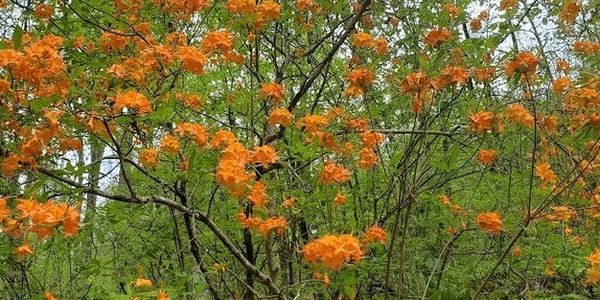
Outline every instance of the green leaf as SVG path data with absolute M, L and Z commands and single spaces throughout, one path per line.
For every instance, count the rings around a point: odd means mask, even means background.
M 20 26 L 16 26 L 13 32 L 12 38 L 14 47 L 14 49 L 18 49 L 21 48 L 23 35 L 23 30 Z

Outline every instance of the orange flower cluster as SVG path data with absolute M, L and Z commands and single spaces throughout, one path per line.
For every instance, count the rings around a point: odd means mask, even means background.
M 212 148 L 217 148 L 225 144 L 225 146 L 216 170 L 216 182 L 229 189 L 234 197 L 240 197 L 246 190 L 251 180 L 255 178 L 254 174 L 246 171 L 246 166 L 251 160 L 251 153 L 243 145 L 239 143 L 231 131 L 220 130 L 215 133 L 210 144 Z M 254 186 L 255 199 L 259 201 L 258 194 L 260 185 Z
M 143 115 L 152 111 L 152 108 L 148 100 L 144 95 L 134 91 L 127 91 L 129 92 L 121 93 L 117 94 L 114 104 L 114 112 L 121 112 L 125 108 L 136 110 L 138 114 Z
M 176 125 L 175 133 L 179 134 L 180 136 L 185 137 L 191 138 L 195 142 L 198 147 L 204 146 L 208 141 L 208 134 L 203 126 L 199 124 L 186 122 L 183 122 Z
M 551 168 L 550 164 L 546 163 L 538 163 L 535 168 L 535 172 L 536 176 L 540 177 L 541 183 L 541 189 L 545 188 L 547 184 L 552 184 L 556 181 L 557 177 L 557 176 Z
M 517 5 L 518 4 L 518 0 L 501 0 L 499 6 L 500 10 L 504 11 L 507 10 L 511 9 Z
M 573 49 L 578 52 L 580 52 L 584 54 L 589 54 L 587 55 L 595 54 L 600 52 L 600 42 L 577 41 L 576 41 L 573 45 Z
M 142 165 L 150 168 L 155 166 L 158 165 L 159 161 L 158 156 L 158 151 L 155 149 L 151 148 L 147 148 L 139 152 L 139 160 Z
M 571 90 L 566 96 L 564 100 L 565 105 L 570 109 L 583 109 L 596 107 L 600 102 L 600 92 L 590 87 L 580 88 Z
M 366 131 L 361 134 L 362 144 L 360 155 L 359 166 L 365 169 L 369 169 L 373 167 L 377 162 L 378 158 L 375 152 L 377 145 L 383 142 L 383 136 L 381 133 L 369 131 Z
M 369 88 L 375 79 L 375 75 L 369 70 L 364 68 L 360 68 L 352 71 L 348 75 L 348 79 L 350 82 L 350 86 L 345 92 L 346 95 L 355 97 L 364 94 L 365 90 Z
M 447 66 L 436 80 L 432 81 L 433 86 L 438 90 L 440 90 L 448 86 L 465 85 L 469 77 L 468 71 L 463 68 L 459 66 Z
M 327 185 L 337 183 L 339 184 L 349 180 L 349 171 L 341 165 L 335 163 L 330 160 L 326 161 L 323 169 L 320 175 L 322 184 Z
M 338 236 L 332 235 L 327 235 L 307 243 L 302 250 L 305 262 L 315 264 L 320 263 L 325 267 L 335 271 L 340 270 L 344 262 L 357 262 L 361 260 L 362 251 L 361 250 L 359 241 L 351 235 L 346 234 Z
M 426 97 L 433 87 L 432 80 L 428 78 L 426 74 L 422 72 L 417 72 L 408 74 L 401 84 L 401 88 L 404 93 L 411 94 L 413 99 L 412 107 L 413 113 L 418 113 L 422 111 L 422 100 Z
M 79 221 L 80 217 L 79 208 L 69 206 L 65 203 L 58 203 L 52 200 L 42 203 L 33 199 L 20 199 L 15 210 L 11 211 L 7 206 L 7 201 L 4 199 L 0 199 L 0 223 L 4 224 L 2 231 L 7 233 L 13 237 L 17 238 L 28 232 L 36 234 L 38 239 L 41 240 L 48 236 L 54 236 L 56 227 L 62 226 L 63 230 L 63 236 L 67 237 L 75 235 L 79 232 Z M 26 253 L 32 254 L 31 248 L 25 244 L 22 249 L 16 251 Z
M 283 87 L 279 84 L 274 82 L 270 82 L 268 83 L 263 83 L 261 86 L 261 95 L 266 98 L 270 98 L 276 105 L 280 103 L 283 99 L 285 94 Z
M 204 9 L 210 5 L 211 1 L 209 0 L 153 0 L 154 4 L 162 7 L 162 10 L 168 13 L 173 13 L 177 14 L 181 18 L 187 18 L 196 12 Z
M 501 226 L 502 228 L 502 221 L 499 212 L 485 212 L 487 213 L 482 213 L 478 215 L 475 221 L 477 226 L 481 229 L 490 233 L 494 235 L 499 235 L 502 231 Z
M 202 50 L 209 55 L 214 54 L 218 52 L 222 52 L 222 58 L 224 61 L 233 62 L 239 65 L 243 63 L 244 59 L 243 55 L 238 53 L 233 50 L 233 33 L 223 30 L 221 31 L 213 31 L 206 33 L 202 41 L 201 46 Z
M 534 128 L 534 119 L 533 117 L 522 104 L 514 103 L 509 105 L 508 104 L 506 115 L 507 118 L 517 125 L 520 124 L 528 128 Z
M 256 163 L 259 163 L 266 167 L 270 164 L 277 162 L 277 154 L 275 150 L 272 146 L 266 145 L 263 146 L 255 147 L 252 154 L 252 161 Z
M 387 235 L 384 229 L 377 225 L 373 225 L 366 230 L 363 239 L 363 243 L 365 244 L 373 242 L 378 242 L 382 244 L 385 244 L 387 240 Z
M 555 93 L 560 94 L 564 94 L 568 89 L 572 87 L 572 82 L 569 78 L 565 77 L 561 77 L 555 80 L 554 80 L 552 88 Z
M 478 161 L 484 165 L 491 165 L 494 161 L 496 157 L 496 151 L 492 149 L 483 149 L 479 151 L 478 157 Z
M 319 132 L 320 132 L 320 127 L 327 126 L 329 122 L 328 118 L 324 116 L 320 115 L 307 115 L 301 119 L 297 122 L 297 127 L 299 128 L 303 128 L 308 132 L 313 135 Z
M 446 28 L 441 28 L 437 29 L 433 29 L 427 32 L 425 36 L 425 43 L 431 47 L 433 48 L 437 48 L 438 47 L 443 43 L 447 41 L 452 37 L 452 33 Z
M 580 3 L 576 0 L 568 0 L 564 3 L 563 7 L 559 13 L 559 18 L 563 21 L 568 25 L 570 25 L 574 23 L 577 16 L 581 10 L 582 7 Z
M 257 217 L 247 217 L 242 211 L 237 217 L 240 222 L 244 228 L 256 229 L 262 234 L 264 238 L 268 238 L 271 232 L 275 231 L 281 237 L 288 225 L 287 220 L 283 217 L 270 217 L 264 220 Z
M 40 18 L 45 20 L 49 19 L 52 15 L 53 14 L 53 10 L 52 6 L 45 4 L 39 4 L 41 5 L 37 5 L 34 10 L 36 16 Z
M 273 126 L 276 125 L 280 125 L 285 127 L 289 126 L 292 122 L 292 114 L 285 108 L 277 108 L 272 111 L 271 112 L 267 120 L 268 124 Z
M 206 56 L 198 49 L 194 47 L 188 46 L 183 46 L 178 48 L 177 56 L 181 61 L 181 68 L 190 72 L 196 75 L 201 75 L 204 70 L 204 65 L 206 61 Z
M 476 131 L 477 134 L 481 134 L 488 130 L 492 130 L 492 125 L 494 120 L 494 116 L 492 112 L 484 111 L 480 111 L 475 113 L 471 113 L 469 117 L 469 128 Z
M 254 28 L 259 30 L 266 22 L 275 20 L 280 16 L 281 10 L 281 5 L 276 2 L 271 0 L 267 0 L 260 3 L 261 4 L 256 5 L 256 1 L 250 0 L 227 0 L 226 7 L 228 11 L 235 14 L 246 15 L 251 15 L 255 14 L 256 18 L 255 17 Z
M 572 220 L 577 218 L 577 213 L 568 207 L 569 206 L 555 206 L 551 207 L 552 212 L 548 214 L 544 217 L 545 220 L 553 222 L 563 221 L 564 222 L 569 222 Z
M 11 154 L 3 160 L 1 167 L 4 176 L 9 176 L 24 167 L 35 169 L 36 159 L 45 156 L 49 155 L 54 152 L 48 146 L 52 139 L 56 138 L 61 132 L 59 119 L 63 112 L 53 110 L 44 112 L 44 117 L 48 123 L 47 127 L 42 127 L 43 123 L 39 123 L 38 128 L 32 129 L 25 129 L 18 134 L 24 138 L 18 148 L 19 152 Z
M 107 32 L 103 32 L 99 39 L 103 52 L 107 53 L 121 51 L 125 50 L 130 41 L 129 37 L 122 33 L 118 31 L 113 31 L 116 33 Z
M 537 67 L 539 63 L 539 59 L 530 52 L 519 52 L 515 57 L 515 58 L 509 61 L 506 66 L 506 73 L 508 77 L 512 77 L 516 74 L 521 74 L 521 80 L 531 80 L 535 78 Z
M 296 8 L 301 11 L 307 11 L 318 12 L 320 9 L 319 5 L 313 0 L 297 0 L 296 3 Z
M 452 4 L 448 3 L 443 5 L 443 10 L 449 14 L 452 18 L 456 18 L 461 12 L 461 10 L 456 6 Z
M 486 82 L 490 80 L 495 76 L 496 72 L 494 68 L 492 67 L 488 67 L 490 68 L 476 68 L 472 70 L 472 73 L 476 82 Z
M 179 148 L 180 148 L 180 144 L 176 137 L 170 134 L 168 134 L 163 137 L 161 141 L 161 150 L 169 154 L 173 155 L 178 154 Z
M 588 284 L 592 284 L 595 285 L 599 283 L 600 283 L 600 248 L 596 248 L 587 258 L 591 265 L 588 269 L 585 282 Z
M 362 47 L 371 49 L 376 51 L 380 54 L 386 54 L 389 52 L 388 45 L 387 41 L 383 38 L 374 38 L 371 34 L 364 32 L 360 32 L 352 35 L 352 44 L 356 47 Z
M 481 28 L 481 22 L 488 18 L 489 14 L 488 11 L 484 10 L 478 16 L 472 20 L 471 20 L 470 24 L 469 24 L 472 31 L 475 32 L 479 31 Z
M 16 81 L 20 81 L 27 85 L 25 90 L 31 90 L 35 96 L 42 97 L 57 95 L 63 98 L 67 95 L 70 85 L 70 81 L 65 74 L 66 66 L 60 53 L 59 50 L 63 43 L 63 39 L 57 36 L 47 35 L 40 40 L 35 42 L 28 42 L 22 51 L 18 51 L 11 49 L 0 49 L 0 70 L 4 68 L 9 72 Z M 20 101 L 27 99 L 26 95 L 20 94 Z

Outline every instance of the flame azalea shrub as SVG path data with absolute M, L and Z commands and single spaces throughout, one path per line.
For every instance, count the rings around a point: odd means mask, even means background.
M 597 237 L 600 224 L 600 23 L 595 2 L 576 0 L 552 1 L 425 1 L 217 0 L 0 1 L 0 19 L 4 25 L 0 39 L 0 259 L 0 299 L 194 299 L 325 298 L 374 299 L 420 297 L 499 299 L 561 297 L 567 294 L 590 299 L 600 298 L 600 246 Z

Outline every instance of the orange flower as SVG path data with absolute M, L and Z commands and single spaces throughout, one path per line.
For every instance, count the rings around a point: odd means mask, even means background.
M 342 205 L 346 203 L 347 199 L 346 196 L 340 193 L 338 193 L 334 198 L 333 200 L 334 204 L 338 205 Z
M 494 115 L 490 112 L 484 111 L 480 111 L 476 113 L 471 113 L 469 117 L 469 128 L 473 129 L 479 134 L 483 133 L 484 131 L 492 129 L 492 122 L 494 119 Z
M 257 207 L 263 207 L 268 201 L 265 185 L 262 182 L 258 181 L 256 182 L 255 182 L 251 189 L 249 196 L 248 194 L 248 199 Z
M 551 207 L 552 213 L 545 216 L 545 219 L 549 221 L 559 221 L 568 222 L 575 218 L 577 218 L 577 213 L 571 209 L 567 206 L 555 206 Z
M 320 115 L 307 115 L 297 122 L 297 126 L 300 128 L 304 127 L 309 133 L 314 134 L 318 131 L 319 131 L 319 127 L 326 126 L 329 122 L 327 117 Z
M 365 235 L 363 239 L 363 243 L 378 242 L 382 244 L 385 244 L 387 240 L 387 235 L 383 228 L 380 227 L 376 224 L 367 229 L 365 233 Z
M 365 131 L 361 134 L 361 138 L 363 145 L 363 147 L 368 148 L 375 148 L 378 144 L 382 143 L 384 138 L 383 134 L 382 134 L 378 132 L 367 131 L 369 130 Z
M 276 231 L 276 232 L 279 236 L 283 236 L 284 231 L 288 224 L 287 220 L 283 217 L 278 217 L 274 218 L 270 217 L 263 221 L 262 222 L 258 227 L 258 229 L 265 238 L 267 238 L 272 231 Z
M 17 256 L 21 259 L 25 256 L 33 255 L 34 252 L 33 251 L 29 245 L 30 244 L 26 243 L 16 248 L 15 252 Z
M 360 153 L 360 155 L 359 166 L 364 169 L 370 169 L 374 167 L 376 165 L 378 158 L 374 150 L 371 148 L 363 147 Z
M 439 90 L 449 85 L 455 86 L 458 85 L 463 85 L 468 81 L 469 75 L 467 71 L 463 68 L 459 66 L 447 66 L 442 72 L 438 79 L 433 82 L 434 86 Z
M 59 151 L 64 152 L 72 150 L 79 151 L 83 149 L 83 144 L 80 139 L 76 138 L 64 138 L 59 141 Z
M 175 132 L 181 136 L 192 138 L 199 148 L 207 143 L 208 139 L 208 135 L 205 128 L 202 125 L 193 123 L 184 122 L 177 124 Z
M 341 269 L 343 263 L 353 261 L 357 262 L 361 260 L 362 253 L 358 239 L 357 239 L 351 235 L 344 234 L 339 236 L 331 235 L 327 235 L 307 243 L 302 250 L 305 262 L 314 264 L 321 263 L 324 267 L 329 268 L 335 271 Z
M 491 68 L 479 68 L 473 69 L 473 73 L 475 81 L 480 82 L 484 82 L 488 81 L 494 77 L 496 73 L 494 67 L 489 67 Z
M 172 154 L 177 154 L 179 150 L 180 146 L 179 142 L 175 136 L 169 134 L 165 136 L 164 136 L 161 141 L 161 150 L 167 153 Z
M 599 282 L 600 284 L 600 270 L 599 270 L 595 268 L 589 268 L 586 273 L 586 276 L 585 283 L 589 285 L 597 285 Z
M 433 29 L 429 31 L 428 32 L 425 37 L 425 43 L 433 48 L 436 48 L 444 42 L 448 41 L 452 36 L 452 33 L 446 28 L 440 28 L 438 29 Z
M 460 13 L 461 12 L 459 8 L 452 4 L 448 3 L 442 6 L 443 10 L 447 12 L 452 18 L 456 18 Z
M 571 109 L 590 108 L 597 106 L 600 102 L 600 92 L 596 91 L 595 89 L 586 87 L 587 88 L 582 88 L 570 90 L 566 96 L 564 100 L 567 107 Z
M 148 149 L 143 149 L 139 154 L 139 160 L 142 165 L 150 168 L 155 166 L 159 163 L 158 156 L 158 152 L 156 149 L 152 148 L 146 148 Z
M 41 4 L 36 6 L 34 11 L 36 16 L 42 19 L 48 19 L 52 16 L 53 12 L 53 8 L 49 5 L 45 4 Z
M 46 300 L 57 300 L 55 296 L 48 290 L 44 292 L 44 294 L 46 298 Z
M 145 279 L 139 276 L 135 282 L 134 287 L 139 289 L 150 288 L 154 285 L 150 279 Z
M 600 43 L 598 42 L 577 41 L 573 44 L 573 49 L 578 52 L 581 52 L 585 54 L 594 54 L 600 52 Z
M 516 0 L 501 0 L 499 6 L 500 10 L 504 10 L 502 11 L 508 10 L 514 7 L 518 4 L 518 1 Z
M 507 107 L 507 112 L 506 114 L 507 118 L 516 124 L 521 124 L 526 127 L 530 128 L 534 128 L 534 119 L 533 117 L 522 104 L 515 103 L 511 104 Z
M 233 50 L 232 39 L 232 34 L 227 31 L 212 31 L 205 34 L 201 44 L 202 46 L 202 50 L 208 54 L 212 53 L 219 50 L 224 53 L 228 53 Z
M 476 221 L 476 225 L 483 230 L 495 235 L 499 235 L 501 233 L 502 221 L 499 213 L 495 212 L 485 212 L 487 213 L 482 213 L 477 216 Z
M 215 133 L 211 142 L 210 145 L 213 149 L 216 148 L 220 147 L 222 145 L 228 145 L 237 142 L 237 140 L 233 132 L 225 130 L 220 130 Z
M 376 38 L 375 41 L 375 49 L 379 54 L 384 55 L 388 53 L 389 51 L 389 49 L 387 41 L 383 38 Z
M 169 296 L 168 295 L 164 290 L 160 290 L 158 295 L 157 296 L 156 300 L 170 300 Z
M 277 162 L 277 154 L 275 150 L 272 146 L 266 145 L 262 146 L 260 146 L 255 148 L 253 152 L 252 157 L 253 162 L 262 164 L 265 167 L 276 162 Z
M 256 1 L 254 0 L 228 0 L 226 4 L 226 7 L 229 12 L 237 14 L 250 14 L 255 12 L 256 8 Z
M 516 257 L 520 257 L 522 252 L 520 246 L 515 246 L 512 250 L 512 255 Z
M 375 41 L 371 35 L 371 34 L 364 32 L 360 32 L 355 34 L 352 36 L 352 43 L 355 47 L 359 47 L 374 48 L 376 45 Z
M 559 14 L 559 18 L 569 25 L 573 24 L 582 7 L 580 3 L 578 1 L 574 0 L 567 0 Z
M 572 87 L 572 82 L 569 78 L 565 77 L 560 77 L 553 82 L 553 84 L 552 88 L 555 93 L 559 94 L 563 94 L 568 88 Z
M 279 17 L 281 9 L 281 5 L 274 1 L 270 0 L 265 0 L 258 5 L 257 9 L 258 19 L 272 20 L 276 19 Z
M 188 46 L 183 46 L 178 49 L 177 56 L 181 61 L 181 68 L 190 72 L 197 75 L 201 75 L 204 69 L 204 65 L 206 61 L 206 56 L 200 51 L 197 48 Z
M 588 261 L 594 266 L 600 266 L 600 248 L 596 248 L 593 253 L 590 254 L 587 258 Z
M 350 81 L 352 86 L 356 86 L 360 87 L 364 89 L 369 87 L 375 79 L 375 75 L 370 71 L 369 70 L 364 68 L 362 68 L 351 71 L 348 76 L 348 80 Z
M 321 173 L 321 182 L 325 185 L 336 183 L 342 183 L 349 180 L 349 173 L 347 169 L 340 165 L 328 160 L 325 163 L 325 165 Z
M 270 114 L 267 121 L 269 125 L 277 125 L 277 124 L 285 127 L 289 126 L 292 122 L 292 114 L 285 108 L 275 108 Z
M 282 100 L 284 97 L 284 91 L 283 87 L 279 84 L 274 82 L 269 82 L 271 83 L 263 83 L 261 87 L 261 95 L 266 98 L 271 98 L 272 100 L 275 104 L 279 104 Z
M 478 159 L 480 163 L 482 163 L 484 165 L 490 165 L 494 162 L 496 155 L 496 151 L 491 149 L 483 149 L 479 151 Z
M 0 198 L 0 223 L 5 219 L 10 217 L 11 210 L 6 207 L 7 203 L 6 199 Z
M 297 199 L 296 197 L 292 197 L 288 199 L 283 200 L 282 206 L 286 207 L 287 208 L 295 208 L 294 204 Z
M 153 111 L 148 100 L 144 95 L 134 91 L 127 91 L 129 92 L 117 94 L 115 101 L 114 106 L 115 111 L 120 112 L 126 107 L 130 109 L 136 110 L 140 115 L 144 115 L 147 113 Z
M 515 57 L 515 58 L 509 61 L 506 66 L 506 72 L 508 77 L 511 77 L 517 73 L 522 74 L 522 78 L 527 78 L 530 80 L 535 76 L 537 67 L 539 63 L 539 59 L 530 52 L 519 52 Z
M 401 88 L 404 93 L 417 94 L 423 93 L 431 88 L 431 80 L 422 72 L 412 73 L 408 74 L 401 84 Z
M 557 177 L 555 173 L 553 171 L 548 163 L 538 163 L 538 164 L 535 168 L 535 172 L 536 176 L 540 177 L 542 189 L 543 188 L 548 184 L 550 184 L 554 183 Z
M 121 35 L 119 31 L 115 31 L 115 33 L 104 32 L 99 39 L 104 53 L 116 51 L 120 51 L 124 50 L 129 43 L 129 37 L 122 34 Z

